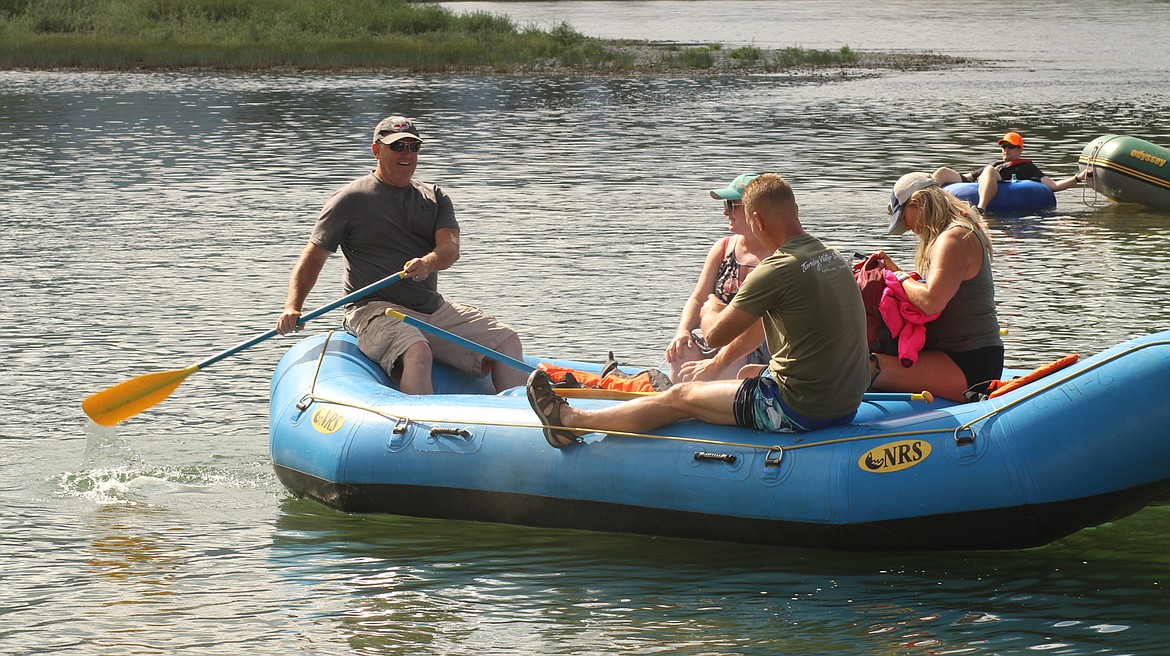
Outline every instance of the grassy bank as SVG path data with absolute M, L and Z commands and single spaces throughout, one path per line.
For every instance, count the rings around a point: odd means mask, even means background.
M 565 23 L 548 30 L 517 26 L 509 17 L 480 12 L 457 14 L 435 4 L 415 4 L 400 0 L 0 0 L 0 68 L 112 70 L 156 69 L 273 70 L 341 71 L 346 70 L 401 70 L 415 72 L 487 72 L 510 73 L 556 71 L 591 73 L 680 70 L 765 72 L 798 68 L 947 65 L 953 62 L 937 57 L 874 58 L 844 48 L 834 51 L 783 50 L 767 51 L 752 47 L 725 50 L 718 46 L 651 46 L 646 44 L 606 42 L 585 37 Z

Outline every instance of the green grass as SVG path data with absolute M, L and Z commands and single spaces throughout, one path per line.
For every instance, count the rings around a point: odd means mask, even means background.
M 764 52 L 760 48 L 752 46 L 746 46 L 731 50 L 728 54 L 731 58 L 754 62 L 760 60 Z
M 629 58 L 597 41 L 587 39 L 564 23 L 548 31 L 518 28 L 509 17 L 481 12 L 459 15 L 433 4 L 410 4 L 403 0 L 0 0 L 0 68 L 56 68 L 119 69 L 142 68 L 314 69 L 393 68 L 426 71 L 482 68 L 504 70 L 552 59 L 614 67 L 629 64 Z
M 608 42 L 586 37 L 564 22 L 548 30 L 517 26 L 509 17 L 485 12 L 457 14 L 435 4 L 410 3 L 405 0 L 0 0 L 0 68 L 114 70 L 140 69 L 305 70 L 330 71 L 363 69 L 426 72 L 480 71 L 517 72 L 566 69 L 581 72 L 660 71 L 686 69 L 708 72 L 858 64 L 859 55 L 845 47 L 837 51 L 811 51 L 795 47 L 772 52 L 749 46 L 725 51 L 719 43 L 696 47 Z
M 860 56 L 846 45 L 836 51 L 830 51 L 808 50 L 796 47 L 789 47 L 776 52 L 773 57 L 773 62 L 777 65 L 851 65 L 860 62 Z
M 709 69 L 715 65 L 715 56 L 711 48 L 705 47 L 683 49 L 678 52 L 671 52 L 664 55 L 659 62 L 660 66 L 667 69 Z

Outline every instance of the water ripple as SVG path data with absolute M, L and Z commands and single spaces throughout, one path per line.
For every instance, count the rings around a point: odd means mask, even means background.
M 996 64 L 942 75 L 905 71 L 874 77 L 674 78 L 536 78 L 0 72 L 0 257 L 2 336 L 0 427 L 0 653 L 47 653 L 758 654 L 881 653 L 886 654 L 1157 653 L 1168 640 L 1169 506 L 1160 505 L 1039 549 L 1005 553 L 839 554 L 344 513 L 288 498 L 271 469 L 267 443 L 268 384 L 274 364 L 294 338 L 273 339 L 193 375 L 164 402 L 112 430 L 89 425 L 78 405 L 86 395 L 137 375 L 187 366 L 270 328 L 284 299 L 288 274 L 328 193 L 369 169 L 368 126 L 394 110 L 416 115 L 428 142 L 418 174 L 450 191 L 463 229 L 464 256 L 440 283 L 449 298 L 474 301 L 519 329 L 529 352 L 596 359 L 612 348 L 622 360 L 657 364 L 710 244 L 726 233 L 726 221 L 707 191 L 748 170 L 782 170 L 794 183 L 806 227 L 845 252 L 886 249 L 901 261 L 912 258 L 912 240 L 882 237 L 889 184 L 905 170 L 981 163 L 998 155 L 992 137 L 1009 126 L 1022 129 L 1045 171 L 1071 173 L 1082 144 L 1104 131 L 1127 132 L 1170 145 L 1164 72 L 1151 84 L 1143 62 L 1126 71 L 1098 57 L 1065 66 Z M 997 291 L 1011 363 L 1031 367 L 1073 351 L 1089 355 L 1114 342 L 1170 326 L 1165 215 L 1067 190 L 1053 215 L 992 220 Z M 808 42 L 954 29 L 976 6 L 943 4 L 909 31 L 883 29 L 867 6 L 830 31 L 808 29 Z M 1163 17 L 1166 3 L 1135 2 L 1125 10 L 1079 0 L 1051 33 L 1063 34 L 1105 13 L 1140 32 L 1166 21 L 1135 19 L 1135 12 Z M 820 9 L 834 2 L 787 5 L 774 38 L 795 25 L 824 25 Z M 340 258 L 332 258 L 307 304 L 317 306 L 339 297 Z M 533 11 L 603 11 L 593 3 L 512 3 Z M 603 14 L 676 5 L 666 3 L 605 3 Z M 732 16 L 748 3 L 719 3 Z M 336 327 L 333 315 L 309 329 Z M 1023 45 L 1043 48 L 1043 33 Z M 1019 83 L 1003 95 L 1005 75 Z

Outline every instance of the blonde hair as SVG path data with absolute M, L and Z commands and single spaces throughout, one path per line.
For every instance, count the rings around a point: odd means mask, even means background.
M 744 188 L 743 199 L 746 214 L 757 213 L 762 217 L 773 218 L 783 216 L 794 211 L 796 204 L 792 189 L 788 182 L 780 175 L 776 173 L 764 173 L 755 178 Z
M 931 250 L 941 234 L 952 227 L 959 226 L 977 235 L 989 257 L 993 256 L 990 236 L 984 223 L 973 206 L 955 197 L 936 186 L 930 186 L 914 193 L 911 197 L 909 203 L 919 207 L 919 220 L 917 230 L 920 240 L 915 259 L 916 270 L 925 273 L 929 267 L 929 258 Z

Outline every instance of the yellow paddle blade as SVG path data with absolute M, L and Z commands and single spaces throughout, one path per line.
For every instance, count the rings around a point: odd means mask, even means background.
M 651 396 L 659 392 L 647 391 L 642 392 L 614 390 L 584 387 L 582 388 L 562 388 L 552 387 L 553 391 L 562 397 L 571 398 L 584 398 L 608 400 L 628 400 L 644 396 Z
M 103 426 L 112 426 L 153 406 L 165 399 L 190 375 L 200 370 L 196 364 L 183 369 L 160 372 L 139 376 L 92 395 L 83 401 L 82 406 L 87 416 L 96 423 Z

